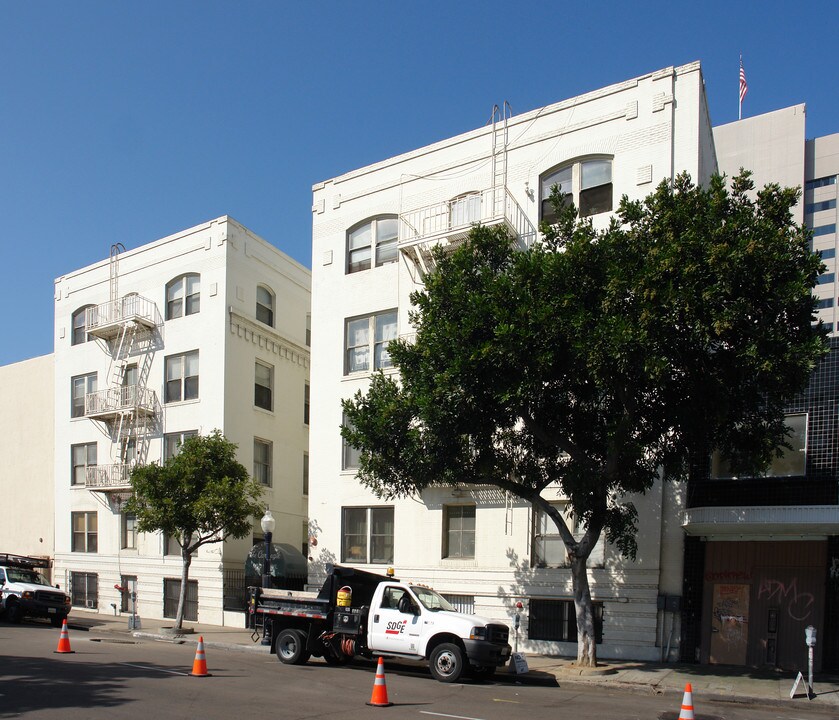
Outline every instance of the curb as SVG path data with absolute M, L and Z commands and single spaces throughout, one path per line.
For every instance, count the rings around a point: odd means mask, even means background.
M 204 638 L 204 646 L 207 647 L 250 653 L 270 654 L 270 647 L 258 644 L 250 645 L 244 645 L 239 643 L 209 640 Z M 170 643 L 171 644 L 188 644 L 197 645 L 199 640 L 188 636 L 177 636 L 139 631 L 131 633 L 132 637 L 140 639 L 146 639 Z

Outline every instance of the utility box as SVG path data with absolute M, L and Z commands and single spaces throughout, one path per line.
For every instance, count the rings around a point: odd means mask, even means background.
M 360 626 L 362 615 L 362 608 L 355 608 L 347 607 L 345 608 L 336 609 L 334 614 L 333 631 L 350 634 L 359 634 Z

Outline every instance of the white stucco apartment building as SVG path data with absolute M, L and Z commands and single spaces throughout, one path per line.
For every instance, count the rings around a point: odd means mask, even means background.
M 511 118 L 508 108 L 496 109 L 490 125 L 321 182 L 313 187 L 312 426 L 312 488 L 309 498 L 310 523 L 318 541 L 309 578 L 314 582 L 329 561 L 382 571 L 392 565 L 398 576 L 429 583 L 462 607 L 512 624 L 517 600 L 525 605 L 519 644 L 526 651 L 574 653 L 575 630 L 570 577 L 557 534 L 527 505 L 498 491 L 436 488 L 408 500 L 384 503 L 361 486 L 355 477 L 355 458 L 340 438 L 341 400 L 367 388 L 373 370 L 392 372 L 386 350 L 387 340 L 411 333 L 409 293 L 421 286 L 433 244 L 460 241 L 473 223 L 504 224 L 523 242 L 532 242 L 549 207 L 544 201 L 556 183 L 597 226 L 605 226 L 622 195 L 642 199 L 661 181 L 685 170 L 702 183 L 717 169 L 700 65 L 694 64 L 668 68 Z M 592 556 L 590 574 L 593 599 L 603 618 L 600 656 L 658 659 L 678 645 L 678 604 L 659 607 L 658 595 L 681 595 L 682 563 L 679 487 L 658 485 L 638 502 L 638 561 L 628 562 L 613 547 L 603 546 Z
M 239 461 L 266 486 L 264 501 L 277 519 L 274 542 L 305 546 L 307 536 L 308 408 L 310 271 L 226 215 L 129 251 L 115 245 L 109 258 L 55 280 L 54 427 L 55 558 L 54 579 L 71 592 L 74 606 L 102 612 L 127 611 L 134 591 L 140 618 L 173 618 L 181 571 L 180 548 L 159 534 L 141 534 L 120 507 L 130 493 L 129 472 L 134 464 L 166 460 L 186 436 L 219 430 L 238 446 Z M 201 547 L 191 565 L 187 619 L 223 625 L 224 577 L 226 570 L 241 570 L 254 537 Z M 262 536 L 257 519 L 253 537 Z

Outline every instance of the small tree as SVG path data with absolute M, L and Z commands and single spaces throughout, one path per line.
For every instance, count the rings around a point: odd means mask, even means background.
M 177 631 L 182 628 L 186 593 L 192 554 L 203 545 L 225 541 L 228 537 L 243 538 L 252 531 L 252 519 L 264 511 L 260 503 L 263 488 L 249 476 L 244 466 L 236 460 L 236 445 L 224 438 L 220 431 L 216 430 L 208 436 L 197 436 L 186 439 L 177 454 L 161 465 L 156 463 L 135 468 L 130 476 L 134 494 L 125 504 L 124 512 L 136 515 L 139 532 L 161 531 L 164 535 L 173 537 L 181 548 L 182 566 L 181 585 L 175 624 Z
M 636 509 L 626 496 L 647 491 L 661 474 L 668 480 L 686 478 L 691 459 L 718 448 L 731 458 L 735 468 L 764 468 L 785 443 L 784 403 L 803 387 L 825 347 L 823 330 L 813 327 L 813 289 L 822 265 L 810 248 L 808 232 L 791 221 L 798 191 L 769 186 L 750 200 L 751 182 L 745 172 L 733 180 L 730 192 L 723 177 L 714 177 L 707 189 L 693 185 L 687 174 L 662 185 L 642 203 L 623 199 L 609 228 L 597 230 L 554 194 L 558 223 L 542 227 L 543 239 L 527 249 L 516 249 L 504 229 L 476 227 L 465 244 L 450 254 L 435 249 L 436 269 L 426 276 L 425 289 L 411 294 L 416 342 L 393 341 L 388 348 L 400 378 L 375 374 L 368 392 L 343 403 L 348 420 L 341 435 L 360 451 L 359 480 L 383 498 L 413 495 L 432 485 L 492 485 L 525 500 L 554 520 L 570 559 L 578 633 L 578 663 L 596 665 L 594 622 L 586 563 L 602 532 L 626 557 L 635 558 Z M 542 494 L 550 486 L 562 492 L 584 533 L 576 538 L 560 513 Z

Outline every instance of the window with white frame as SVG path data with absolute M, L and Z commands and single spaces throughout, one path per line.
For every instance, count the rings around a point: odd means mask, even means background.
M 86 395 L 97 391 L 97 373 L 93 372 L 85 375 L 76 376 L 71 379 L 71 418 L 82 417 L 85 415 L 85 399 Z
M 540 181 L 541 220 L 551 223 L 556 221 L 557 215 L 551 200 L 552 189 L 556 184 L 563 202 L 567 204 L 575 203 L 581 218 L 611 211 L 613 207 L 612 162 L 611 158 L 591 158 L 565 164 L 543 175 Z
M 71 485 L 84 486 L 86 482 L 87 468 L 97 466 L 97 442 L 91 443 L 75 444 L 71 446 L 71 458 L 72 466 Z
M 389 342 L 397 338 L 397 314 L 395 309 L 377 314 L 347 320 L 345 336 L 345 374 L 390 368 L 392 364 L 387 348 Z
M 262 285 L 258 285 L 256 289 L 256 319 L 261 322 L 271 327 L 274 327 L 275 297 L 274 293 L 268 288 Z
M 134 514 L 123 513 L 121 519 L 121 549 L 136 549 L 137 545 L 137 520 Z
M 84 343 L 92 339 L 92 336 L 86 333 L 86 310 L 93 306 L 87 305 L 74 312 L 72 316 L 72 327 L 71 344 L 76 345 Z
M 267 487 L 271 487 L 272 483 L 272 442 L 257 438 L 254 438 L 254 463 L 253 476 L 260 484 Z
M 302 485 L 302 494 L 306 497 L 309 493 L 309 457 L 308 453 L 303 453 L 303 458 Z
M 808 415 L 804 412 L 785 415 L 785 421 L 788 431 L 786 442 L 790 447 L 781 449 L 780 457 L 773 456 L 770 465 L 760 476 L 765 477 L 797 477 L 806 475 L 806 455 Z M 712 455 L 710 477 L 714 479 L 735 479 L 739 477 L 733 473 L 729 460 L 716 450 Z
M 305 345 L 310 348 L 311 344 L 311 314 L 307 314 L 306 317 L 305 340 Z
M 394 507 L 344 507 L 342 511 L 342 561 L 372 564 L 387 564 L 393 562 L 394 544 Z
M 347 274 L 370 269 L 374 256 L 376 267 L 397 261 L 398 221 L 397 216 L 382 216 L 364 222 L 352 228 L 347 234 Z
M 551 516 L 539 508 L 534 508 L 531 559 L 531 564 L 535 567 L 543 568 L 558 567 L 568 567 L 569 563 L 566 548 L 556 524 Z M 573 514 L 566 500 L 549 503 L 561 516 L 576 540 L 581 539 L 585 531 L 577 516 Z M 589 557 L 588 563 L 590 567 L 604 567 L 605 540 L 602 533 Z
M 98 552 L 98 524 L 97 512 L 71 512 L 72 538 L 72 552 L 89 553 L 94 553 Z
M 200 274 L 190 273 L 175 278 L 166 285 L 166 320 L 172 320 L 186 315 L 197 314 L 200 310 Z
M 255 367 L 254 402 L 255 406 L 269 411 L 273 411 L 273 383 L 274 371 L 273 366 L 257 361 Z
M 195 430 L 188 431 L 168 433 L 164 435 L 163 442 L 163 462 L 177 455 L 181 446 L 186 439 L 197 436 L 198 432 Z
M 303 414 L 304 424 L 309 425 L 310 419 L 310 387 L 309 383 L 305 383 L 304 390 L 304 410 Z
M 359 468 L 360 456 L 360 450 L 356 449 L 342 436 L 342 470 L 353 470 Z M 345 412 L 342 418 L 342 425 L 351 427 L 351 425 Z
M 199 392 L 199 354 L 198 349 L 190 352 L 170 356 L 165 358 L 165 402 L 169 403 L 197 399 Z
M 447 558 L 474 559 L 475 552 L 476 505 L 446 505 L 443 510 L 444 517 L 443 530 L 443 548 L 442 557 Z

